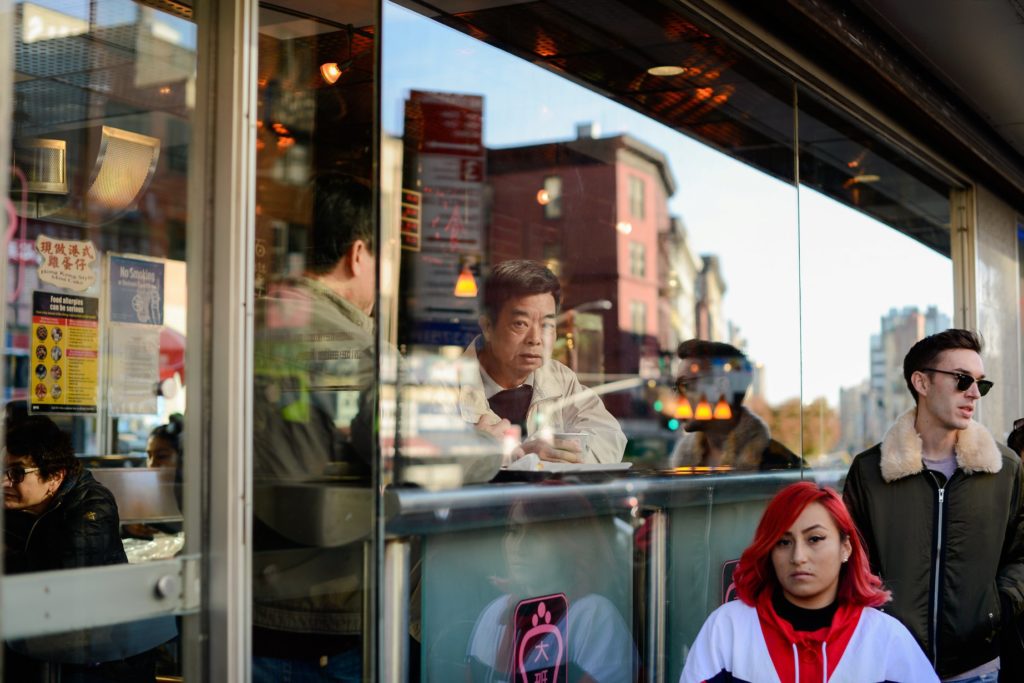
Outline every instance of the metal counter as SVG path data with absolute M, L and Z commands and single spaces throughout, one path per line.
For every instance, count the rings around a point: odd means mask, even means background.
M 385 492 L 386 559 L 407 557 L 397 549 L 409 548 L 414 566 L 408 584 L 385 586 L 384 650 L 404 660 L 422 681 L 467 680 L 467 667 L 485 665 L 494 648 L 486 644 L 507 625 L 507 605 L 519 599 L 555 593 L 564 593 L 580 609 L 568 644 L 578 670 L 600 669 L 610 678 L 629 673 L 613 667 L 626 650 L 608 646 L 624 638 L 609 638 L 609 633 L 627 634 L 636 664 L 633 671 L 645 681 L 678 681 L 685 655 L 708 613 L 723 601 L 723 567 L 748 545 L 767 500 L 780 488 L 801 478 L 800 470 L 720 475 L 648 475 L 641 473 L 524 483 L 487 484 L 436 492 L 414 489 L 392 489 Z M 833 486 L 843 473 L 807 470 L 803 474 Z M 405 652 L 408 631 L 420 642 L 419 651 Z M 396 577 L 396 567 L 385 566 L 383 576 Z M 407 614 L 395 605 L 409 605 Z

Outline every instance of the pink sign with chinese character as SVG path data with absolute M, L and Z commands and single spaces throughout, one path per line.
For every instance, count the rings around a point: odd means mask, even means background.
M 568 601 L 565 595 L 560 593 L 521 601 L 516 607 L 513 618 L 514 642 L 512 669 L 516 683 L 566 683 L 568 679 L 567 667 L 568 657 L 567 649 L 568 641 Z

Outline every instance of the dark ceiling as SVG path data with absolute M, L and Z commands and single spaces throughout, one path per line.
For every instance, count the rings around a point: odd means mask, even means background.
M 1016 0 L 860 0 L 860 4 L 874 22 L 913 52 L 914 56 L 980 115 L 1004 140 L 1024 156 L 1024 17 L 1024 2 Z

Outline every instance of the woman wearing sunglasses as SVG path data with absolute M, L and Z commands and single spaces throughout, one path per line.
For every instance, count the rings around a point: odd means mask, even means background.
M 29 416 L 15 422 L 8 431 L 3 480 L 5 519 L 5 568 L 8 573 L 15 573 L 123 563 L 127 561 L 120 538 L 117 506 L 111 493 L 85 470 L 74 454 L 69 437 L 46 416 Z
M 86 470 L 75 456 L 70 439 L 52 420 L 43 416 L 8 417 L 4 466 L 4 569 L 9 574 L 128 563 L 119 535 L 119 517 L 114 496 Z M 173 636 L 173 622 L 157 624 L 152 621 L 138 622 L 129 627 L 94 628 L 80 641 L 70 636 L 65 645 L 51 639 L 12 641 L 5 643 L 4 664 L 5 680 L 29 681 L 44 680 L 44 662 L 58 663 L 61 681 L 154 681 L 156 659 L 150 643 L 139 641 L 142 636 L 163 641 Z M 104 655 L 106 642 L 116 643 L 116 655 Z M 133 636 L 133 628 L 141 631 L 138 637 Z
M 889 600 L 889 593 L 881 588 L 881 580 L 871 573 L 862 543 L 850 516 L 838 494 L 808 481 L 788 485 L 769 502 L 750 545 L 744 552 L 733 576 L 738 600 L 723 605 L 708 617 L 687 657 L 680 683 L 740 681 L 782 683 L 890 681 L 896 683 L 923 683 L 939 681 L 921 649 L 901 623 L 876 609 Z

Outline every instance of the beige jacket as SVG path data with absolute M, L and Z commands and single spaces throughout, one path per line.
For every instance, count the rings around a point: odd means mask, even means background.
M 622 460 L 626 444 L 626 438 L 618 422 L 607 410 L 598 395 L 592 390 L 582 385 L 574 372 L 558 361 L 548 360 L 534 374 L 533 395 L 527 415 L 527 439 L 542 431 L 561 432 L 579 432 L 591 434 L 590 449 L 585 463 L 616 463 Z M 475 425 L 482 416 L 489 416 L 496 420 L 500 419 L 489 407 L 479 373 L 469 373 L 471 381 L 459 387 L 459 407 L 463 419 Z M 478 336 L 463 353 L 463 359 L 477 363 Z

